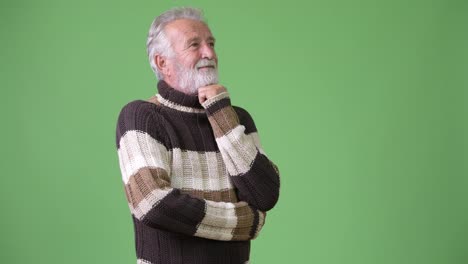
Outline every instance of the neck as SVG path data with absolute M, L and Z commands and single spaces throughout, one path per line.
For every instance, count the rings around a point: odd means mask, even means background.
M 179 90 L 177 90 L 171 86 L 164 80 L 160 80 L 157 85 L 158 90 L 158 94 L 156 95 L 161 103 L 166 106 L 180 111 L 186 112 L 201 113 L 205 112 L 203 106 L 199 102 L 198 95 L 194 94 L 195 95 L 185 93 Z
M 165 77 L 164 80 L 165 83 L 170 87 L 185 94 L 193 95 L 197 95 L 197 93 L 198 89 L 193 90 L 186 87 L 183 87 L 178 84 L 180 83 L 171 78 Z M 193 93 L 190 92 L 193 91 Z

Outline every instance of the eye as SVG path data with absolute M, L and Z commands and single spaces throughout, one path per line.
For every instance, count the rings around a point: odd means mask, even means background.
M 195 42 L 193 42 L 188 46 L 193 47 L 198 47 L 199 45 L 199 43 Z
M 210 42 L 209 44 L 211 47 L 215 47 L 215 43 L 214 42 Z

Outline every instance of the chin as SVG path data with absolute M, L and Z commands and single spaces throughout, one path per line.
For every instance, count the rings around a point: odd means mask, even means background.
M 183 90 L 185 94 L 192 95 L 198 95 L 198 88 L 187 88 Z

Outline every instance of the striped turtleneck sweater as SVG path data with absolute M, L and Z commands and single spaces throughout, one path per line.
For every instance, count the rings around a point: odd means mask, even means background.
M 133 223 L 137 263 L 167 264 L 172 263 L 231 263 L 235 264 L 248 263 L 250 252 L 250 241 L 258 236 L 265 222 L 266 211 L 271 210 L 278 200 L 280 180 L 278 168 L 266 155 L 260 144 L 258 133 L 253 120 L 247 111 L 239 107 L 231 105 L 229 94 L 225 91 L 200 104 L 197 95 L 189 95 L 176 90 L 163 81 L 158 81 L 158 93 L 147 100 L 135 100 L 127 104 L 122 108 L 118 117 L 116 132 L 116 143 L 123 185 Z

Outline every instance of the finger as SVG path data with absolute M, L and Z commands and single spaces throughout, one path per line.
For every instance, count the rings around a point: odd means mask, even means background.
M 201 92 L 199 92 L 198 98 L 201 105 L 205 100 L 206 102 L 207 97 L 206 99 L 206 94 L 203 92 L 199 93 Z

